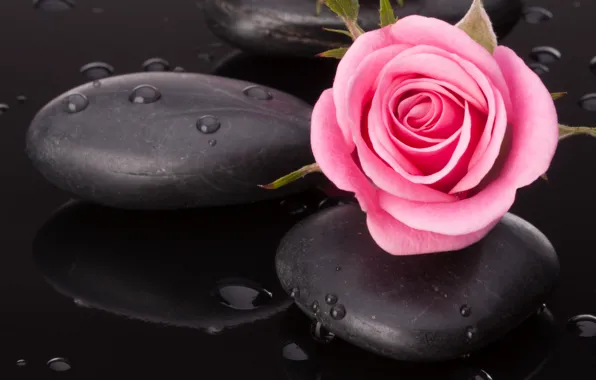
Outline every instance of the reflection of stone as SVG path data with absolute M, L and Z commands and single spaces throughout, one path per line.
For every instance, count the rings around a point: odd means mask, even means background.
M 335 207 L 313 215 L 292 229 L 281 242 L 276 259 L 277 270 L 281 283 L 288 293 L 300 294 L 294 299 L 302 310 L 340 338 L 375 353 L 405 360 L 440 360 L 456 358 L 485 346 L 518 326 L 540 308 L 558 276 L 559 264 L 554 250 L 544 235 L 534 227 L 510 213 L 480 242 L 461 251 L 419 256 L 392 256 L 381 250 L 371 238 L 366 226 L 365 215 L 353 205 Z

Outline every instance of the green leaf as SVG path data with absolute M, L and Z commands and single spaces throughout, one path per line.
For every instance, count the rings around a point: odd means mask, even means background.
M 497 45 L 497 38 L 494 31 L 489 17 L 483 5 L 483 0 L 473 0 L 471 7 L 462 20 L 457 23 L 456 26 L 464 31 L 473 39 L 488 50 L 492 55 Z
M 343 34 L 351 38 L 353 38 L 351 33 L 349 31 L 345 30 L 337 29 L 323 28 L 323 30 L 331 32 Z
M 318 172 L 322 172 L 318 164 L 314 163 L 303 167 L 287 175 L 280 178 L 269 184 L 265 185 L 258 185 L 259 187 L 270 190 L 274 190 L 277 189 L 302 178 L 308 174 Z
M 568 126 L 559 124 L 559 141 L 560 141 L 569 137 L 579 135 L 586 135 L 596 137 L 596 128 L 592 127 L 580 126 Z
M 566 92 L 554 92 L 556 93 L 551 93 L 551 96 L 553 100 L 556 100 L 566 95 L 568 93 Z
M 334 58 L 339 59 L 343 58 L 346 53 L 348 49 L 347 47 L 342 47 L 340 48 L 332 49 L 319 54 L 316 56 L 327 58 Z
M 380 17 L 380 27 L 385 27 L 394 24 L 397 20 L 390 2 L 390 0 L 380 0 L 380 11 L 379 9 Z
M 359 1 L 357 0 L 317 0 L 318 2 L 322 1 L 326 6 L 340 17 L 346 26 L 354 40 L 364 33 L 363 29 L 358 25 Z

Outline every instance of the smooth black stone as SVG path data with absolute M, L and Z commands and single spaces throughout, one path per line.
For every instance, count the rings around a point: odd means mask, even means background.
M 295 226 L 282 240 L 276 258 L 277 274 L 284 288 L 289 294 L 293 288 L 300 290 L 296 302 L 307 315 L 318 320 L 337 336 L 355 345 L 379 354 L 401 360 L 420 361 L 438 361 L 456 358 L 477 350 L 502 337 L 537 311 L 553 288 L 559 273 L 558 258 L 552 246 L 543 234 L 530 224 L 511 214 L 506 214 L 499 224 L 480 242 L 460 251 L 417 256 L 391 256 L 377 246 L 368 232 L 364 214 L 353 204 L 325 210 L 312 216 Z M 346 311 L 345 318 L 338 320 L 331 317 L 332 306 L 325 304 L 325 298 L 330 292 L 338 297 L 337 305 L 342 305 Z M 472 310 L 468 317 L 462 316 L 461 309 L 465 304 Z M 311 305 L 316 301 L 321 306 L 316 314 L 312 312 Z
M 79 201 L 70 202 L 59 208 L 37 233 L 33 242 L 33 259 L 46 280 L 55 290 L 71 299 L 78 305 L 97 309 L 134 319 L 155 323 L 199 329 L 212 334 L 275 317 L 293 304 L 279 284 L 274 269 L 274 257 L 278 243 L 288 229 L 302 217 L 290 213 L 277 199 L 252 204 L 173 211 L 137 211 L 113 209 Z M 235 284 L 249 288 L 219 296 L 216 289 L 223 284 Z M 285 198 L 300 203 L 310 192 Z M 259 297 L 250 289 L 267 289 Z
M 207 22 L 214 34 L 246 51 L 261 53 L 312 57 L 324 51 L 349 44 L 350 40 L 347 36 L 326 31 L 321 28 L 345 29 L 342 21 L 333 13 L 325 7 L 319 16 L 315 16 L 315 0 L 206 0 L 204 6 Z M 397 16 L 402 17 L 414 14 L 438 18 L 454 24 L 461 20 L 471 5 L 471 0 L 405 0 L 405 6 L 400 8 L 393 2 Z M 485 0 L 484 4 L 491 18 L 496 33 L 499 38 L 505 37 L 521 17 L 523 3 L 519 0 Z M 360 25 L 366 30 L 378 29 L 379 20 L 379 0 L 360 0 Z
M 69 91 L 53 100 L 36 115 L 27 133 L 27 152 L 36 168 L 54 185 L 83 199 L 109 206 L 131 209 L 170 209 L 243 203 L 279 197 L 302 190 L 321 176 L 314 175 L 275 191 L 260 189 L 257 184 L 265 184 L 314 161 L 310 147 L 310 106 L 295 97 L 271 88 L 262 87 L 273 96 L 268 100 L 254 99 L 242 92 L 253 83 L 213 76 L 187 73 L 150 72 L 104 78 L 98 88 L 89 83 Z M 63 98 L 76 93 L 84 95 L 89 104 L 80 110 L 65 109 Z M 220 127 L 212 133 L 202 133 L 197 127 L 197 121 L 204 116 L 212 116 L 218 119 Z M 139 96 L 130 96 L 139 85 L 145 90 L 137 90 Z

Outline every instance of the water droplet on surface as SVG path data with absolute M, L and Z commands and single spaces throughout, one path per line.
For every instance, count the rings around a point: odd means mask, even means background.
M 330 311 L 330 315 L 333 319 L 338 320 L 340 320 L 344 318 L 346 314 L 346 311 L 344 306 L 340 304 L 340 305 L 333 306 Z
M 18 103 L 23 104 L 27 101 L 27 97 L 24 95 L 19 95 L 18 97 L 17 95 L 17 99 L 16 97 Z
M 546 304 L 542 304 L 539 308 L 537 312 L 537 314 L 541 314 L 547 309 L 547 305 Z
M 491 376 L 486 372 L 483 370 L 478 370 L 480 371 L 476 374 L 472 375 L 473 376 L 468 379 L 470 380 L 493 380 Z
M 592 93 L 584 95 L 580 98 L 579 103 L 580 107 L 588 111 L 595 111 L 596 113 L 596 93 Z
M 551 64 L 561 59 L 561 53 L 556 49 L 552 47 L 546 46 L 541 46 L 533 48 L 530 54 L 530 58 L 535 61 L 539 63 L 546 64 L 546 65 Z
M 282 354 L 285 359 L 293 361 L 305 361 L 309 359 L 308 356 L 302 348 L 295 343 L 287 343 L 282 349 Z
M 155 102 L 161 98 L 161 94 L 159 90 L 155 87 L 150 85 L 140 85 L 133 89 L 130 96 L 129 95 L 129 99 L 132 103 L 141 104 L 147 104 Z
M 293 288 L 290 293 L 290 297 L 293 299 L 296 299 L 300 297 L 300 290 L 297 288 Z
M 471 315 L 472 311 L 471 307 L 467 305 L 462 305 L 460 309 L 460 314 L 464 317 L 468 317 Z
M 329 305 L 334 305 L 338 302 L 338 298 L 336 295 L 332 294 L 327 294 L 325 298 L 325 302 Z
M 64 11 L 69 10 L 74 8 L 76 4 L 74 0 L 34 0 L 33 3 L 34 8 L 46 11 Z
M 142 65 L 143 70 L 148 72 L 155 71 L 169 71 L 170 67 L 170 66 L 169 62 L 164 59 L 157 57 L 156 57 L 148 59 Z
M 218 141 L 214 139 L 210 139 L 209 141 L 208 139 L 208 144 L 212 147 L 216 146 L 217 142 Z
M 220 128 L 221 124 L 217 117 L 209 115 L 205 115 L 207 116 L 203 116 L 197 120 L 196 126 L 199 131 L 205 134 L 211 134 L 216 132 Z
M 9 106 L 7 104 L 1 103 L 0 104 L 0 115 L 4 114 L 9 111 Z
M 172 70 L 175 72 L 184 72 L 186 71 L 183 67 L 179 66 L 177 66 Z
M 311 325 L 311 335 L 314 340 L 320 343 L 326 344 L 331 342 L 335 338 L 334 334 L 330 332 L 322 326 L 321 322 L 314 320 Z
M 101 81 L 97 80 L 94 80 L 92 83 L 93 87 L 97 88 L 101 87 Z
M 273 98 L 273 95 L 267 90 L 261 87 L 257 86 L 249 86 L 242 91 L 245 95 L 254 99 L 261 100 L 269 100 Z
M 71 369 L 71 365 L 70 364 L 66 359 L 60 357 L 49 360 L 47 363 L 48 367 L 52 370 L 56 372 L 63 372 L 67 371 Z
M 528 67 L 531 68 L 533 72 L 540 76 L 541 76 L 549 72 L 551 70 L 545 65 L 540 63 L 534 62 L 528 64 Z
M 249 280 L 239 279 L 233 279 L 231 280 L 226 280 L 219 283 L 213 293 L 219 300 L 221 304 L 234 309 L 241 310 L 252 310 L 264 305 L 271 301 L 272 297 L 272 293 L 268 291 L 258 284 Z
M 320 311 L 320 306 L 318 301 L 315 300 L 311 305 L 311 309 L 314 313 L 318 313 L 319 309 Z
M 339 266 L 338 265 L 335 269 L 336 273 L 337 272 L 341 271 L 341 267 Z
M 596 316 L 592 315 L 585 314 L 573 317 L 568 320 L 567 326 L 569 331 L 581 337 L 596 337 Z
M 108 77 L 112 75 L 114 71 L 114 67 L 104 62 L 92 62 L 82 66 L 79 71 L 87 80 L 91 81 Z
M 538 24 L 549 20 L 553 18 L 553 13 L 544 8 L 532 6 L 533 7 L 526 7 L 523 12 L 525 21 L 531 24 Z
M 466 337 L 470 340 L 474 339 L 475 338 L 477 334 L 477 330 L 475 327 L 469 326 L 466 329 Z
M 17 360 L 16 365 L 19 367 L 25 367 L 27 365 L 27 361 L 24 359 L 19 359 L 21 360 Z
M 592 73 L 596 75 L 596 56 L 592 58 L 589 64 L 589 68 Z
M 208 328 L 207 326 L 206 332 L 210 335 L 216 335 L 222 332 L 223 330 L 223 328 L 218 326 L 209 326 Z
M 85 96 L 81 94 L 76 93 L 67 96 L 63 102 L 64 110 L 69 113 L 77 113 L 87 108 L 89 104 L 88 100 Z

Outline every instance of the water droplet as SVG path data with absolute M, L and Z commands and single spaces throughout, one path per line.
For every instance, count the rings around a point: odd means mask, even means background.
M 95 7 L 91 9 L 94 14 L 99 14 L 104 13 L 104 9 L 103 8 Z
M 153 58 L 151 58 L 145 61 L 142 65 L 143 70 L 146 71 L 169 71 L 170 67 L 170 66 L 169 62 L 164 59 L 157 57 Z
M 133 89 L 129 98 L 130 101 L 137 104 L 147 104 L 155 102 L 161 98 L 161 94 L 159 90 L 155 87 L 150 85 L 140 85 Z
M 320 309 L 320 307 L 319 302 L 315 300 L 311 305 L 311 309 L 314 313 L 318 313 Z
M 17 360 L 16 365 L 19 367 L 25 367 L 27 365 L 27 361 L 24 359 L 19 359 L 21 360 Z
M 344 306 L 340 304 L 340 305 L 333 306 L 330 311 L 330 315 L 333 319 L 338 320 L 340 320 L 344 318 L 346 314 L 346 311 Z
M 217 142 L 218 141 L 214 139 L 210 139 L 209 141 L 208 139 L 208 144 L 212 147 L 216 146 Z
M 208 115 L 199 118 L 196 124 L 197 129 L 201 132 L 205 134 L 211 134 L 216 132 L 220 128 L 221 124 L 218 118 L 214 116 Z
M 177 66 L 172 70 L 175 72 L 184 72 L 186 71 L 183 67 L 179 66 Z
M 538 24 L 549 20 L 553 18 L 553 13 L 544 8 L 532 6 L 533 7 L 526 7 L 523 12 L 525 21 L 531 24 Z
M 218 326 L 209 326 L 208 328 L 207 326 L 206 332 L 210 335 L 216 335 L 222 332 L 223 330 L 223 328 Z
M 338 265 L 335 269 L 336 273 L 337 272 L 341 271 L 342 268 L 339 266 Z
M 296 299 L 300 297 L 300 290 L 297 288 L 293 288 L 290 293 L 290 297 L 293 299 Z
M 436 292 L 439 292 L 440 289 L 439 288 L 437 285 L 432 285 L 432 289 Z
M 336 295 L 332 294 L 327 294 L 325 298 L 325 302 L 329 305 L 334 305 L 338 302 L 338 298 Z
M 470 377 L 469 376 L 469 380 L 493 380 L 491 376 L 486 372 L 483 370 L 479 370 L 477 374 L 475 374 Z
M 541 314 L 547 309 L 547 305 L 546 304 L 542 304 L 539 308 L 537 312 L 537 314 Z
M 471 307 L 465 304 L 461 306 L 460 310 L 460 314 L 464 317 L 468 317 L 471 315 L 472 311 Z
M 64 110 L 69 113 L 77 113 L 87 108 L 89 104 L 88 100 L 85 96 L 81 94 L 76 93 L 67 96 L 63 102 Z
M 18 97 L 17 95 L 17 99 L 16 97 L 18 103 L 23 104 L 27 101 L 27 97 L 24 95 L 19 95 Z
M 465 359 L 469 359 L 471 355 L 469 354 L 471 353 L 464 353 L 466 354 L 462 354 L 460 358 Z
M 533 72 L 540 76 L 541 76 L 549 72 L 551 70 L 545 65 L 540 63 L 534 62 L 528 64 L 528 67 L 531 68 Z
M 0 115 L 4 114 L 9 111 L 9 106 L 7 104 L 1 103 L 0 104 Z
M 101 81 L 97 80 L 94 80 L 92 84 L 93 86 L 93 87 L 97 88 L 101 87 Z
M 34 0 L 33 3 L 34 8 L 39 9 L 46 11 L 65 11 L 74 8 L 76 4 L 74 0 Z
M 585 315 L 580 315 L 570 318 L 567 324 L 568 330 L 572 332 L 581 337 L 596 337 L 596 316 L 584 314 Z
M 282 354 L 285 359 L 293 361 L 304 361 L 308 360 L 308 356 L 302 348 L 295 343 L 287 343 L 282 349 Z
M 215 289 L 213 293 L 219 300 L 220 303 L 231 308 L 241 310 L 250 310 L 255 309 L 269 302 L 272 298 L 272 293 L 264 289 L 263 287 L 256 283 L 248 280 L 240 279 L 232 279 L 220 282 Z
M 533 48 L 530 54 L 530 58 L 539 63 L 546 64 L 546 65 L 551 64 L 561 59 L 561 53 L 556 49 L 552 47 L 546 46 L 542 46 Z
M 589 64 L 589 68 L 592 73 L 596 75 L 596 56 L 592 58 Z
M 71 365 L 70 364 L 66 359 L 59 357 L 58 358 L 54 358 L 48 361 L 47 364 L 50 369 L 57 372 L 63 372 L 67 371 L 71 369 Z
M 475 327 L 469 326 L 466 329 L 466 337 L 470 340 L 474 339 L 475 338 L 477 334 L 477 330 Z
M 92 62 L 82 66 L 79 70 L 82 75 L 88 80 L 91 81 L 108 77 L 112 75 L 114 71 L 114 67 L 104 62 Z
M 272 94 L 267 90 L 261 87 L 257 86 L 249 86 L 243 90 L 243 92 L 246 96 L 259 100 L 269 100 L 273 98 Z
M 596 93 L 591 93 L 585 95 L 580 98 L 579 103 L 580 107 L 588 111 L 596 111 Z
M 335 335 L 327 330 L 322 326 L 321 322 L 314 320 L 311 325 L 311 335 L 314 340 L 320 343 L 324 344 L 329 343 L 334 339 Z

